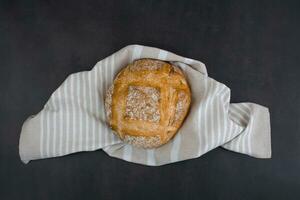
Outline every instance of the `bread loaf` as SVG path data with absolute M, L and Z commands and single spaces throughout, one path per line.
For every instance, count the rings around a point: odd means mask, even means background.
M 149 59 L 141 59 L 135 61 L 124 68 L 119 72 L 110 88 L 108 89 L 105 100 L 105 106 L 107 121 L 109 125 L 118 136 L 123 140 L 135 146 L 145 148 L 156 148 L 168 142 L 176 133 L 182 124 L 188 112 L 191 101 L 191 94 L 189 86 L 182 71 L 177 67 L 170 63 L 159 60 Z

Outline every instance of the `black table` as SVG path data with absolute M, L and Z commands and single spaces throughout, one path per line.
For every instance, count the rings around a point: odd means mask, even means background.
M 300 199 L 300 98 L 299 94 L 300 78 L 299 40 L 300 30 L 300 3 L 296 1 L 177 1 L 166 0 L 145 2 L 133 0 L 119 2 L 113 1 L 8 1 L 2 0 L 0 4 L 0 163 L 0 199 L 40 199 L 197 199 L 250 199 Z M 157 47 L 199 60 L 206 64 L 210 76 L 232 88 L 232 102 L 250 101 L 270 107 L 272 134 L 272 159 L 257 159 L 218 148 L 199 158 L 159 167 L 148 167 L 127 162 L 110 157 L 102 151 L 79 153 L 58 158 L 33 161 L 26 165 L 19 160 L 18 149 L 19 136 L 23 121 L 30 115 L 38 113 L 53 92 L 70 73 L 91 69 L 96 62 L 128 44 L 140 44 Z

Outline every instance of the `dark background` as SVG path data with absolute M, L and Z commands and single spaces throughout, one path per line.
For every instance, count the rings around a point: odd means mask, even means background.
M 227 199 L 231 200 L 254 199 L 300 199 L 300 102 L 299 98 L 300 74 L 299 58 L 300 30 L 300 4 L 296 1 L 157 1 L 80 1 L 1 1 L 0 6 L 0 200 L 20 199 L 24 200 L 43 199 L 202 199 Z M 148 167 L 127 162 L 110 157 L 102 151 L 75 154 L 58 158 L 33 161 L 26 165 L 19 160 L 18 149 L 19 136 L 22 124 L 29 115 L 39 112 L 52 93 L 64 80 L 68 74 L 90 69 L 96 62 L 129 44 L 140 44 L 157 47 L 199 60 L 206 64 L 210 76 L 232 88 L 232 102 L 251 101 L 270 107 L 272 134 L 272 159 L 256 159 L 219 148 L 199 158 L 159 167 Z

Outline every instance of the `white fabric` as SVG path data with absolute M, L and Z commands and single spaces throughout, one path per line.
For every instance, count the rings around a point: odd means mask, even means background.
M 37 115 L 29 117 L 23 124 L 20 140 L 19 148 L 21 160 L 26 164 L 31 160 L 61 156 L 81 151 L 90 151 L 102 149 L 110 155 L 131 162 L 154 166 L 161 165 L 198 157 L 215 148 L 220 146 L 229 150 L 260 158 L 271 158 L 270 120 L 268 108 L 252 103 L 240 103 L 230 104 L 230 88 L 208 76 L 205 65 L 199 61 L 183 57 L 161 49 L 137 45 L 131 45 L 122 49 L 97 63 L 92 70 L 71 74 L 52 95 L 44 107 Z M 168 61 L 180 67 L 186 75 L 192 91 L 192 102 L 190 112 L 176 136 L 168 143 L 158 148 L 148 150 L 134 147 L 124 143 L 114 135 L 105 122 L 104 99 L 105 94 L 119 70 L 134 60 L 140 58 L 153 58 Z

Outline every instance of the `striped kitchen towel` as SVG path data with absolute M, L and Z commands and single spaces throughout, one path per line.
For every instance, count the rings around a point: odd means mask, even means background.
M 37 114 L 28 118 L 23 125 L 20 137 L 19 148 L 20 157 L 24 163 L 28 163 L 30 160 L 62 156 L 76 152 L 102 149 L 111 156 L 131 162 L 153 166 L 157 166 L 198 157 L 215 148 L 220 146 L 226 149 L 258 158 L 271 158 L 270 120 L 268 108 L 252 103 L 230 103 L 230 89 L 223 84 L 209 77 L 205 65 L 199 61 L 179 56 L 173 53 L 156 48 L 137 45 L 129 45 L 99 62 L 89 71 L 71 74 L 51 96 L 41 111 Z M 104 97 L 108 88 L 112 83 L 114 77 L 121 68 L 136 59 L 151 58 L 168 61 L 180 67 L 186 75 L 192 91 L 192 102 L 189 114 L 176 136 L 168 143 L 156 149 L 145 149 L 137 148 L 122 142 L 118 137 L 114 135 L 105 122 Z

